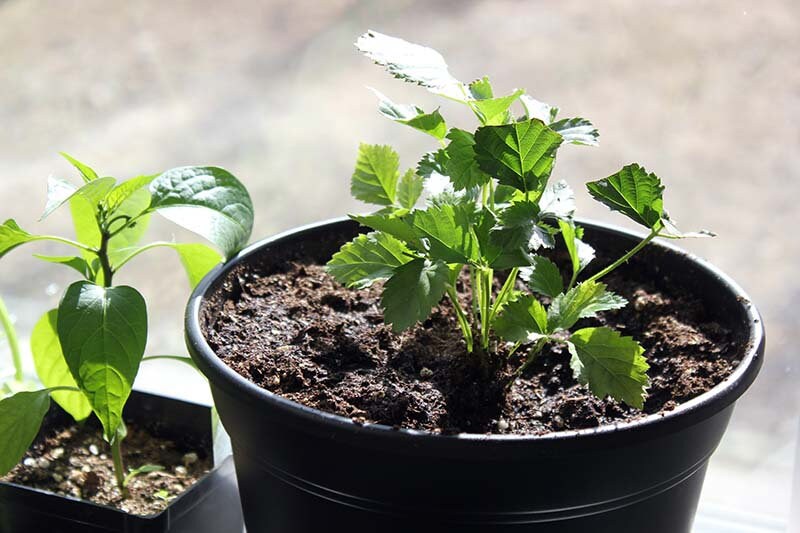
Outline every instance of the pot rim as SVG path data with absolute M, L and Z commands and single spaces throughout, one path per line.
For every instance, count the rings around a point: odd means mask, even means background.
M 762 365 L 765 345 L 765 331 L 762 318 L 748 295 L 733 279 L 706 260 L 662 239 L 652 241 L 648 244 L 681 256 L 707 272 L 732 293 L 743 309 L 749 328 L 745 354 L 732 373 L 715 387 L 669 411 L 651 414 L 631 421 L 602 425 L 594 428 L 522 435 L 463 433 L 443 435 L 424 430 L 397 428 L 381 424 L 359 424 L 346 417 L 312 408 L 290 400 L 260 387 L 240 375 L 223 362 L 209 346 L 202 332 L 200 321 L 201 306 L 205 296 L 217 288 L 219 282 L 234 268 L 259 253 L 262 248 L 284 240 L 331 226 L 353 221 L 347 217 L 337 217 L 289 229 L 251 244 L 225 263 L 217 266 L 208 273 L 194 289 L 186 307 L 185 318 L 185 334 L 187 346 L 193 360 L 214 385 L 230 393 L 244 396 L 248 402 L 266 404 L 312 427 L 318 425 L 322 431 L 348 432 L 363 437 L 370 435 L 380 438 L 405 437 L 419 444 L 454 440 L 466 444 L 470 442 L 492 443 L 551 443 L 585 441 L 612 436 L 622 437 L 635 431 L 650 430 L 664 431 L 675 425 L 685 427 L 727 408 L 752 384 Z M 576 218 L 579 224 L 619 234 L 626 238 L 642 240 L 644 234 L 614 225 L 588 219 Z

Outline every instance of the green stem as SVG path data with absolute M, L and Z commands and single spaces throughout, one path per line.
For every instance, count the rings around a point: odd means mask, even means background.
M 493 274 L 493 270 L 489 268 L 485 268 L 480 271 L 480 276 L 482 283 L 482 293 L 483 299 L 481 303 L 481 344 L 484 349 L 488 349 L 489 345 L 490 315 Z
M 587 281 L 596 281 L 608 274 L 626 262 L 658 235 L 659 230 L 653 229 L 648 236 L 639 243 L 633 248 L 613 263 L 596 274 L 590 277 Z
M 0 322 L 7 338 L 15 371 L 14 377 L 18 381 L 22 381 L 24 377 L 23 373 L 21 353 L 15 328 L 12 323 L 10 315 L 1 297 L 0 299 Z
M 155 242 L 140 247 L 136 249 L 116 264 L 115 271 L 119 271 L 125 264 L 140 254 L 146 251 L 156 248 L 160 247 L 171 246 L 171 243 L 161 242 Z
M 92 247 L 88 246 L 76 241 L 56 236 L 44 235 L 39 235 L 37 236 L 33 236 L 30 240 L 30 242 L 37 241 L 42 241 L 47 240 L 69 245 L 88 252 L 96 254 L 98 253 L 98 250 Z
M 489 185 L 489 195 L 490 207 L 492 211 L 495 211 L 495 189 L 494 180 L 490 178 Z
M 504 305 L 512 291 L 518 275 L 519 269 L 518 267 L 514 267 L 509 274 L 494 303 L 489 318 L 489 322 L 493 323 L 494 319 L 500 308 Z
M 463 334 L 467 347 L 468 352 L 472 353 L 474 347 L 473 342 L 473 338 L 471 328 L 468 319 L 461 306 L 458 300 L 458 296 L 454 287 L 448 285 L 446 290 L 450 300 L 456 312 L 457 318 Z
M 115 437 L 111 443 L 111 447 L 114 466 L 114 471 L 117 484 L 123 498 L 128 498 L 128 491 L 125 485 L 125 475 L 121 449 L 121 439 Z
M 473 291 L 471 303 L 473 323 L 477 326 L 479 324 L 481 295 L 481 289 L 476 272 L 476 268 L 472 266 L 469 267 L 470 273 L 470 281 Z
M 111 287 L 114 273 L 111 266 L 108 251 L 108 244 L 111 237 L 109 233 L 105 231 L 101 231 L 101 240 L 100 247 L 98 251 L 98 257 L 103 273 L 103 281 L 104 287 Z

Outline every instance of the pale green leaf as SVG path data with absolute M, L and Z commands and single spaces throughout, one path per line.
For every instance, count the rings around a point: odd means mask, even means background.
M 511 186 L 523 191 L 541 191 L 544 187 L 552 169 L 555 153 L 562 141 L 561 136 L 551 130 L 541 121 L 536 118 L 523 122 L 497 126 L 483 126 L 476 131 L 474 139 L 475 160 L 482 171 L 498 179 L 501 184 Z
M 560 330 L 569 330 L 579 319 L 595 317 L 598 312 L 623 308 L 628 303 L 624 298 L 608 291 L 605 284 L 593 281 L 586 281 L 579 284 L 568 291 L 555 297 L 548 310 L 548 327 L 551 331 Z
M 395 204 L 397 183 L 399 178 L 399 155 L 388 145 L 371 145 L 361 143 L 355 169 L 352 176 L 351 185 L 351 194 L 355 198 L 368 203 L 390 206 Z
M 445 120 L 437 109 L 430 113 L 426 113 L 417 106 L 405 104 L 397 104 L 393 102 L 387 97 L 375 89 L 370 88 L 379 100 L 379 110 L 381 114 L 399 123 L 407 125 L 441 140 L 447 132 L 447 128 Z
M 524 120 L 535 118 L 538 119 L 547 124 L 552 123 L 557 115 L 559 109 L 543 102 L 538 101 L 529 95 L 524 94 L 519 97 L 525 111 Z
M 381 305 L 384 311 L 384 322 L 392 325 L 392 329 L 397 332 L 407 329 L 416 323 L 428 317 L 433 307 L 438 304 L 444 294 L 450 271 L 446 263 L 442 261 L 432 261 L 421 259 L 415 259 L 397 268 L 391 278 L 385 284 L 381 300 Z
M 506 304 L 495 320 L 493 327 L 496 334 L 505 340 L 511 342 L 529 342 L 549 333 L 546 311 L 542 304 L 532 295 L 524 295 Z
M 483 120 L 483 124 L 488 125 L 498 125 L 505 124 L 511 120 L 509 108 L 524 92 L 523 90 L 515 90 L 512 94 L 502 97 L 476 100 L 473 104 L 474 108 L 478 111 Z
M 423 179 L 417 175 L 414 169 L 409 169 L 399 180 L 397 192 L 397 200 L 400 206 L 409 210 L 413 209 L 422 194 L 423 188 Z
M 636 163 L 624 167 L 618 172 L 606 178 L 592 182 L 587 183 L 588 191 L 594 198 L 613 210 L 624 214 L 636 222 L 650 229 L 654 229 L 660 227 L 663 211 L 663 201 L 662 197 L 664 188 L 659 178 L 654 173 L 649 173 Z
M 39 379 L 45 387 L 49 388 L 66 386 L 67 387 L 78 387 L 71 374 L 62 351 L 57 332 L 57 310 L 53 309 L 44 314 L 35 325 L 31 334 L 30 345 L 36 372 Z M 87 418 L 93 410 L 87 399 L 82 393 L 70 391 L 54 391 L 51 398 L 77 421 Z
M 541 217 L 550 217 L 558 219 L 569 219 L 573 217 L 576 207 L 575 196 L 573 191 L 564 180 L 560 180 L 554 183 L 548 183 L 543 192 L 539 200 L 539 205 L 541 213 Z
M 57 333 L 70 371 L 79 387 L 85 394 L 102 424 L 107 439 L 112 439 L 121 422 L 122 410 L 129 395 L 143 356 L 147 339 L 147 313 L 144 298 L 132 287 L 122 286 L 106 288 L 81 280 L 69 286 L 60 303 L 58 310 Z
M 149 205 L 150 196 L 147 188 L 150 184 L 159 174 L 145 175 L 132 178 L 125 181 L 115 186 L 109 193 L 106 199 L 109 211 L 113 212 L 115 210 L 138 191 L 144 191 L 147 195 L 147 205 Z
M 478 165 L 475 152 L 475 141 L 472 133 L 454 127 L 446 136 L 450 141 L 446 148 L 447 159 L 445 169 L 446 175 L 450 176 L 454 189 L 462 190 L 484 185 L 489 182 L 490 176 L 481 170 Z
M 164 172 L 152 181 L 149 188 L 152 199 L 150 208 L 155 210 L 173 222 L 209 240 L 229 259 L 249 241 L 253 225 L 253 205 L 247 190 L 239 180 L 226 170 L 215 167 L 181 167 Z
M 45 218 L 50 214 L 72 198 L 78 195 L 86 199 L 89 204 L 96 210 L 99 203 L 103 201 L 116 183 L 115 179 L 110 177 L 98 178 L 85 184 L 79 188 L 74 188 L 70 189 L 67 182 L 51 177 L 48 181 L 48 197 L 46 206 L 40 220 Z
M 560 134 L 563 138 L 565 143 L 590 146 L 598 146 L 599 132 L 588 119 L 581 118 L 565 118 L 549 124 L 550 128 Z
M 375 281 L 391 277 L 396 268 L 410 261 L 409 250 L 402 242 L 385 233 L 374 232 L 360 235 L 342 247 L 326 265 L 326 269 L 339 282 L 350 288 L 360 289 L 372 285 Z
M 60 155 L 76 168 L 80 173 L 85 182 L 89 182 L 98 179 L 98 175 L 92 168 L 76 159 L 64 152 L 60 152 Z
M 49 391 L 44 390 L 29 392 L 19 392 L 0 401 L 0 476 L 4 475 L 18 464 L 38 434 L 42 421 L 50 406 Z
M 567 344 L 572 356 L 572 367 L 576 377 L 581 383 L 587 384 L 594 395 L 602 399 L 608 396 L 638 409 L 642 409 L 647 388 L 649 384 L 647 373 L 649 366 L 643 355 L 644 350 L 633 338 L 621 336 L 618 332 L 606 327 L 580 329 L 572 334 Z
M 450 74 L 446 63 L 442 55 L 430 48 L 415 44 L 371 30 L 360 36 L 356 43 L 356 47 L 369 58 L 376 63 L 385 67 L 390 74 L 399 79 L 421 85 L 436 94 L 461 101 L 465 101 L 465 86 Z
M 0 227 L 0 258 L 13 249 L 23 244 L 36 240 L 37 236 L 31 234 L 19 227 L 15 220 L 8 218 Z
M 469 95 L 475 100 L 485 100 L 492 99 L 494 96 L 492 86 L 488 77 L 486 76 L 475 80 L 468 85 Z

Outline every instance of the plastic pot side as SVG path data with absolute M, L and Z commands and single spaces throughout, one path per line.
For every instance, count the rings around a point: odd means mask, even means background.
M 356 533 L 376 531 L 459 532 L 497 531 L 560 533 L 586 531 L 597 533 L 689 533 L 708 461 L 725 431 L 735 402 L 752 383 L 762 364 L 765 334 L 759 313 L 739 286 L 714 266 L 669 244 L 653 243 L 636 258 L 702 298 L 707 308 L 738 333 L 746 351 L 735 372 L 715 388 L 669 412 L 647 416 L 632 422 L 537 436 L 467 434 L 445 436 L 379 425 L 359 425 L 346 418 L 305 407 L 254 385 L 224 364 L 212 351 L 201 334 L 203 303 L 221 287 L 229 273 L 243 263 L 279 261 L 286 251 L 301 247 L 324 259 L 361 230 L 353 221 L 338 219 L 296 229 L 256 243 L 208 275 L 193 292 L 186 313 L 187 346 L 199 368 L 208 377 L 222 421 L 231 436 L 246 523 L 250 531 L 303 533 L 336 527 Z M 641 239 L 639 234 L 582 220 L 588 243 L 612 252 L 623 252 Z
M 173 500 L 165 510 L 157 514 L 144 517 L 130 514 L 114 508 L 12 483 L 0 483 L 0 533 L 91 533 L 110 532 L 141 533 L 242 533 L 243 524 L 233 461 L 229 456 L 182 494 Z M 158 434 L 170 438 L 184 438 L 188 435 L 194 440 L 211 443 L 211 415 L 209 407 L 137 391 L 133 391 L 124 411 L 125 420 L 148 422 L 158 421 Z M 54 402 L 51 413 L 59 409 Z

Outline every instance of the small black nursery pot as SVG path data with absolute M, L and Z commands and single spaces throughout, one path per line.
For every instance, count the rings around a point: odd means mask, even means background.
M 89 533 L 114 532 L 137 533 L 241 533 L 243 528 L 233 461 L 229 456 L 182 494 L 173 500 L 166 509 L 158 514 L 144 517 L 133 515 L 117 509 L 15 484 L 0 482 L 0 533 Z M 212 438 L 210 407 L 135 391 L 125 406 L 124 416 L 126 420 L 141 423 L 160 436 L 174 439 L 208 443 L 210 454 Z M 57 423 L 58 419 L 71 420 L 54 402 L 41 430 L 48 431 L 48 424 Z
M 222 291 L 230 273 L 241 264 L 267 264 L 297 248 L 314 254 L 322 262 L 360 230 L 353 221 L 339 220 L 305 227 L 261 241 L 207 276 L 192 295 L 186 315 L 187 342 L 194 361 L 209 380 L 223 422 L 231 436 L 246 525 L 251 532 L 423 532 L 654 533 L 688 533 L 691 528 L 708 460 L 720 441 L 737 400 L 752 383 L 763 361 L 764 329 L 757 311 L 739 286 L 713 266 L 668 244 L 651 244 L 640 260 L 670 273 L 670 280 L 698 297 L 719 322 L 735 330 L 745 351 L 735 371 L 718 386 L 670 411 L 611 426 L 534 436 L 466 434 L 445 436 L 378 425 L 357 425 L 352 420 L 299 405 L 254 385 L 224 364 L 210 349 L 202 333 L 205 318 L 215 310 L 206 304 L 217 291 Z M 610 253 L 624 252 L 641 240 L 636 234 L 595 223 L 584 223 L 587 243 Z

